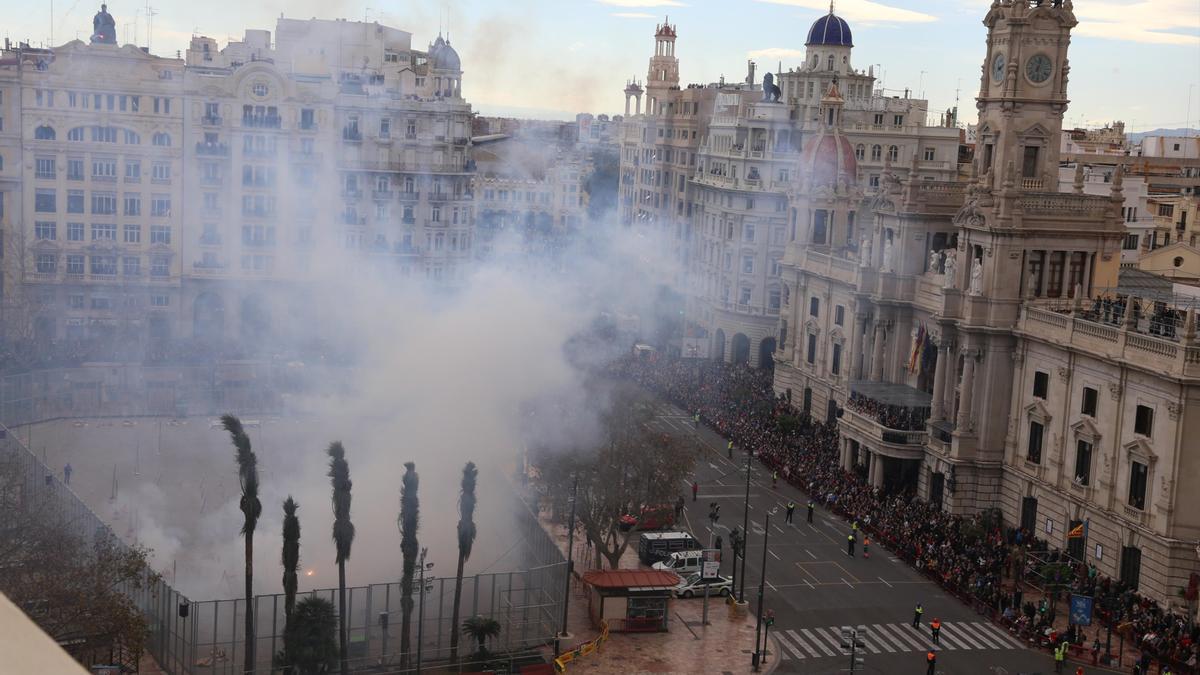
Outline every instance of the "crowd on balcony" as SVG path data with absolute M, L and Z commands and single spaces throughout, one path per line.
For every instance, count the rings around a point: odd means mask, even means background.
M 1155 301 L 1137 301 L 1133 306 L 1133 331 L 1175 340 L 1184 329 L 1186 321 L 1186 312 L 1179 309 L 1168 307 L 1166 303 Z M 1108 297 L 1094 299 L 1090 308 L 1083 312 L 1083 318 L 1090 321 L 1118 326 L 1125 325 L 1128 302 L 1126 296 L 1119 296 L 1115 299 Z
M 885 492 L 840 467 L 837 428 L 810 419 L 774 393 L 770 374 L 741 365 L 688 361 L 656 355 L 652 357 L 627 356 L 609 365 L 608 374 L 632 380 L 693 414 L 792 484 L 846 519 L 854 521 L 880 543 L 960 599 L 1010 626 L 1013 632 L 1046 646 L 1061 638 L 1054 630 L 1055 612 L 1026 603 L 1017 607 L 1011 583 L 1031 553 L 1048 550 L 1048 545 L 1024 529 L 1005 527 L 996 510 L 965 517 L 949 514 L 907 492 Z M 1099 625 L 1113 619 L 1113 629 L 1141 648 L 1145 659 L 1174 664 L 1176 668 L 1195 668 L 1200 630 L 1115 581 L 1097 573 L 1094 567 L 1075 569 L 1067 565 L 1063 585 L 1100 596 L 1117 594 L 1116 611 L 1098 611 Z M 1077 645 L 1084 641 L 1082 630 L 1071 635 Z
M 853 391 L 846 402 L 845 407 L 873 419 L 883 426 L 892 429 L 906 431 L 919 431 L 924 430 L 929 414 L 928 408 L 911 408 L 902 406 L 886 404 Z

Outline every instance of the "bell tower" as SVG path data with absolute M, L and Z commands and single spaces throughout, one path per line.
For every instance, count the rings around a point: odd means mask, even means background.
M 668 99 L 667 92 L 672 89 L 677 89 L 679 85 L 678 60 L 675 55 L 676 26 L 669 24 L 669 16 L 664 22 L 656 27 L 654 56 L 650 59 L 646 85 L 647 103 L 646 112 L 651 115 L 661 115 L 660 108 Z
M 1077 24 L 1070 0 L 995 0 L 983 22 L 988 28 L 986 57 L 982 69 L 981 86 L 977 102 L 979 119 L 974 170 L 979 177 L 987 176 L 983 187 L 994 191 L 1001 189 L 1006 174 L 1011 175 L 1018 189 L 1053 192 L 1058 190 L 1059 139 L 1063 116 L 1068 105 L 1067 88 L 1069 68 L 1067 57 L 1071 29 Z

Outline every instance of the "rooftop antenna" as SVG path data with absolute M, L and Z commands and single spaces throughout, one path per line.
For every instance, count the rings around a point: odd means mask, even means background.
M 53 0 L 50 0 L 49 6 L 50 12 L 50 33 L 49 37 L 51 46 L 55 45 L 54 44 L 54 30 L 53 26 L 54 22 L 54 5 Z
M 152 46 L 152 37 L 153 17 L 158 13 L 151 6 L 149 0 L 147 0 L 146 8 L 146 12 L 148 19 L 148 33 L 146 51 L 150 54 Z

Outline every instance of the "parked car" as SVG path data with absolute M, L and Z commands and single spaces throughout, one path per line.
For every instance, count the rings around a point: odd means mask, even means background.
M 690 598 L 696 595 L 703 595 L 705 587 L 709 587 L 709 595 L 729 596 L 732 588 L 732 578 L 721 576 L 701 579 L 700 574 L 696 573 L 685 578 L 675 587 L 674 592 L 677 597 Z
M 638 549 L 639 560 L 645 565 L 650 566 L 657 562 L 665 560 L 674 552 L 689 550 L 698 550 L 703 548 L 700 542 L 687 532 L 649 532 L 641 534 Z
M 682 576 L 693 574 L 701 571 L 703 555 L 702 550 L 675 551 L 666 560 L 652 564 L 653 569 L 673 571 Z
M 641 531 L 666 529 L 673 527 L 675 520 L 673 507 L 669 505 L 647 506 L 642 508 L 640 518 L 630 514 L 621 515 L 619 528 L 623 531 L 628 531 L 636 527 Z

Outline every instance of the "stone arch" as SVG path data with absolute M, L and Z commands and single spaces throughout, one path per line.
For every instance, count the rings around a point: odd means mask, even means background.
M 239 325 L 241 337 L 245 340 L 260 340 L 266 337 L 270 333 L 271 321 L 270 312 L 261 295 L 251 294 L 242 299 L 239 310 Z
M 767 337 L 760 342 L 759 349 L 759 366 L 762 370 L 769 371 L 773 371 L 774 365 L 773 354 L 776 348 L 776 339 L 773 337 Z
M 735 364 L 743 364 L 749 362 L 751 353 L 750 344 L 750 340 L 744 333 L 738 333 L 734 335 L 731 344 L 731 361 Z
M 193 336 L 199 339 L 219 339 L 223 336 L 225 323 L 225 302 L 216 292 L 206 291 L 197 296 L 193 304 Z
M 717 329 L 714 334 L 714 339 L 711 353 L 716 360 L 721 361 L 725 361 L 725 347 L 726 337 L 723 329 Z

